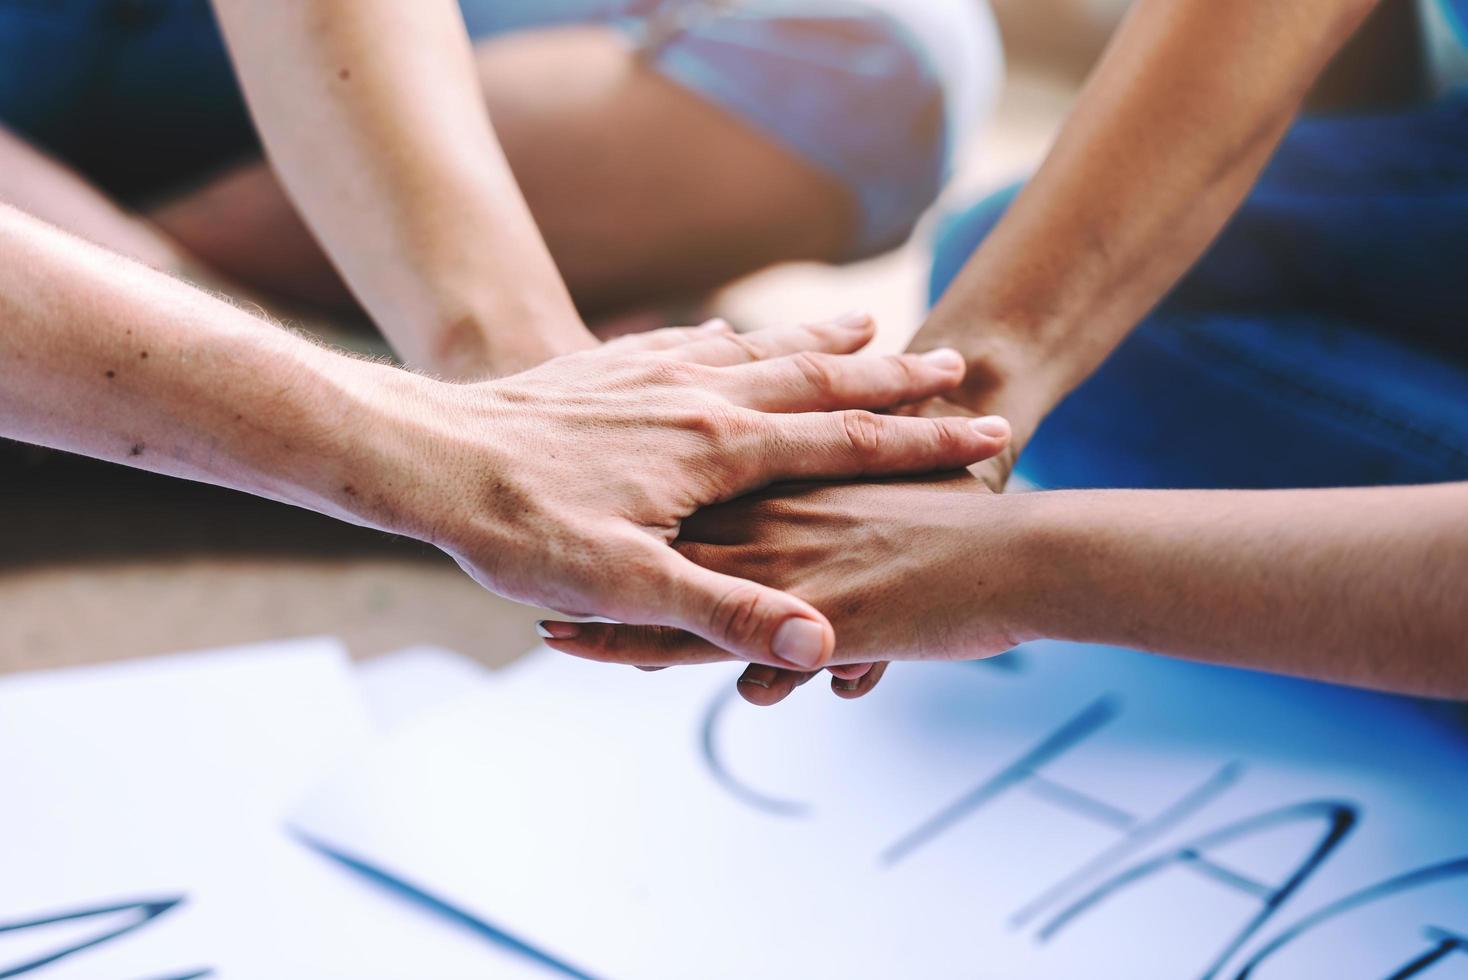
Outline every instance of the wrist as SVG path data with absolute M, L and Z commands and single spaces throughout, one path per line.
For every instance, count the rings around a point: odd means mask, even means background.
M 1009 420 L 1013 431 L 1012 452 L 1016 454 L 1027 444 L 1043 419 L 1068 393 L 1050 359 L 1038 343 L 1006 325 L 932 320 L 923 326 L 909 347 L 915 353 L 945 347 L 958 350 L 967 361 L 964 382 L 955 390 L 944 395 L 943 399 L 979 416 L 1000 415 Z
M 435 543 L 444 520 L 445 474 L 452 466 L 451 440 L 464 423 L 459 404 L 464 388 L 380 363 L 319 350 L 322 356 L 311 368 L 316 407 L 305 442 L 313 448 L 314 465 L 301 469 L 303 499 L 297 502 L 352 523 Z
M 407 352 L 410 365 L 451 381 L 476 381 L 522 372 L 558 356 L 594 347 L 598 344 L 567 297 L 556 297 L 543 302 L 502 300 L 469 304 L 447 304 L 413 332 L 422 338 L 417 355 Z
M 1054 600 L 1055 572 L 1047 563 L 1052 557 L 1045 540 L 1042 508 L 1036 506 L 1038 493 L 1002 494 L 975 489 L 953 496 L 959 505 L 937 543 L 939 552 L 930 564 L 944 576 L 930 587 L 941 594 L 963 598 L 943 605 L 963 610 L 964 621 L 953 626 L 965 639 L 988 638 L 991 652 L 1052 636 L 1049 609 Z M 975 574 L 976 569 L 988 570 L 986 574 Z
M 1116 556 L 1107 547 L 1114 537 L 1105 526 L 1098 530 L 1094 518 L 1093 491 L 1039 491 L 1005 496 L 1011 510 L 1005 515 L 1013 532 L 1010 558 L 1016 571 L 1014 616 L 1017 628 L 1028 638 L 1105 643 L 1097 610 L 1108 605 L 1105 595 L 1119 575 Z

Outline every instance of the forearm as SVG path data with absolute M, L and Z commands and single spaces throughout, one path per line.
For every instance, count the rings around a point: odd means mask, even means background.
M 1090 80 L 1047 160 L 935 309 L 917 344 L 922 348 L 945 345 L 963 349 L 975 366 L 966 387 L 977 409 L 1009 414 L 1022 443 L 1042 415 L 1085 378 L 1199 257 L 1246 195 L 1292 118 L 1311 82 L 1365 16 L 1375 0 L 1307 0 L 1284 4 L 1266 0 L 1140 0 Z M 1003 393 L 1009 384 L 1025 387 L 1024 395 Z
M 1424 487 L 1293 491 L 1091 491 L 1040 493 L 1006 498 L 1022 531 L 1014 538 L 1030 587 L 1024 590 L 1020 634 L 1105 643 L 1223 663 L 1430 696 L 1468 699 L 1468 483 Z
M 0 211 L 0 435 L 237 489 L 315 509 L 352 522 L 400 530 L 410 507 L 392 496 L 392 485 L 413 486 L 409 439 L 399 437 L 413 408 L 416 379 L 402 371 L 333 354 L 188 286 L 82 242 L 6 207 Z
M 489 369 L 515 370 L 590 342 L 493 134 L 462 19 L 450 0 L 405 4 L 389 0 L 216 0 L 216 6 L 267 150 L 285 185 L 355 292 L 407 361 L 436 370 L 468 376 Z
M 157 269 L 175 271 L 184 266 L 182 256 L 168 240 L 140 219 L 125 212 L 77 175 L 0 127 L 0 204 L 8 204 L 79 236 Z

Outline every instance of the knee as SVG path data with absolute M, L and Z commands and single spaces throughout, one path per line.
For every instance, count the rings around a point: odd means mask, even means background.
M 947 216 L 941 224 L 935 241 L 933 266 L 930 281 L 930 303 L 936 304 L 970 258 L 997 224 L 1021 189 L 1022 184 L 1016 184 L 984 199 L 965 211 Z
M 732 113 L 835 180 L 854 203 L 858 224 L 844 258 L 862 258 L 902 244 L 937 197 L 952 168 L 955 153 L 995 101 L 1001 60 L 998 37 L 985 5 L 976 2 L 900 5 L 865 3 L 831 4 L 816 0 L 798 0 L 782 4 L 750 4 L 747 12 L 698 20 L 658 46 L 651 60 L 665 75 Z

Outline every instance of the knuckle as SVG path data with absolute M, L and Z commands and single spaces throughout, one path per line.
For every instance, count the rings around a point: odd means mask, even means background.
M 822 394 L 830 394 L 837 387 L 838 368 L 833 358 L 829 355 L 806 351 L 791 356 L 790 360 L 806 386 Z
M 720 485 L 730 480 L 741 481 L 746 470 L 758 460 L 758 454 L 749 452 L 751 444 L 759 435 L 758 424 L 754 415 L 736 407 L 716 404 L 701 409 L 686 416 L 683 426 L 696 437 L 699 444 L 686 456 L 686 462 L 698 472 L 709 476 Z
M 894 355 L 888 358 L 892 366 L 892 373 L 895 379 L 901 387 L 909 389 L 918 387 L 924 380 L 924 375 L 916 358 L 906 355 Z
M 908 419 L 895 420 L 895 424 L 900 425 L 914 452 L 927 457 L 941 457 L 945 459 L 962 454 L 961 429 L 948 420 Z
M 946 452 L 961 453 L 971 441 L 967 425 L 962 421 L 955 419 L 930 420 L 935 429 L 933 436 L 933 441 L 936 447 Z
M 764 361 L 768 356 L 762 343 L 753 336 L 736 333 L 730 333 L 725 336 L 726 342 L 739 354 L 748 361 Z
M 696 425 L 698 432 L 716 448 L 723 450 L 729 450 L 743 443 L 754 429 L 754 422 L 742 409 L 727 405 L 713 405 L 698 413 Z
M 709 628 L 712 635 L 717 636 L 734 645 L 747 646 L 759 635 L 764 607 L 762 591 L 751 583 L 741 583 L 730 588 L 718 599 L 710 613 Z
M 847 411 L 838 414 L 838 419 L 843 435 L 852 451 L 861 456 L 869 456 L 878 454 L 886 447 L 888 434 L 886 426 L 880 417 L 870 412 L 862 411 Z
M 663 356 L 649 356 L 646 363 L 644 380 L 651 385 L 671 387 L 684 387 L 695 380 L 696 372 L 692 365 Z

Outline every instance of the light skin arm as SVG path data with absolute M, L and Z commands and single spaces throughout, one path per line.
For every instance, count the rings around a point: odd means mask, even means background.
M 1050 638 L 1118 645 L 1194 659 L 1432 697 L 1468 698 L 1468 483 L 1403 488 L 1279 491 L 1072 491 L 1000 496 L 960 483 L 797 488 L 791 495 L 719 507 L 689 523 L 681 550 L 692 559 L 731 574 L 750 574 L 803 597 L 830 614 L 840 639 L 833 662 L 976 659 L 997 654 L 1027 640 Z M 553 641 L 552 647 L 591 658 L 650 666 L 723 659 L 716 647 L 664 631 L 580 624 L 576 638 Z M 797 680 L 772 670 L 741 686 L 747 698 L 771 704 L 788 694 Z M 865 694 L 881 674 L 864 676 L 845 696 Z
M 196 480 L 235 487 L 365 524 L 384 525 L 348 506 L 342 491 L 359 468 L 382 474 L 384 481 L 406 478 L 413 468 L 407 453 L 391 447 L 403 419 L 378 417 L 385 405 L 411 403 L 409 375 L 373 364 L 341 358 L 228 304 L 114 254 L 90 246 L 14 210 L 0 209 L 0 435 Z M 365 446 L 348 446 L 348 421 L 359 412 L 383 427 L 384 439 Z M 384 397 L 374 405 L 364 399 L 365 385 L 380 385 Z
M 725 325 L 660 331 L 561 358 L 515 376 L 478 384 L 453 384 L 328 351 L 190 287 L 0 205 L 0 435 L 255 493 L 438 545 L 486 588 L 523 601 L 576 613 L 681 626 L 757 661 L 823 667 L 835 645 L 828 621 L 809 604 L 773 589 L 699 568 L 670 549 L 683 519 L 706 506 L 785 478 L 851 478 L 972 463 L 1000 451 L 1008 430 L 962 420 L 896 419 L 857 410 L 947 391 L 962 379 L 962 359 L 954 352 L 893 358 L 843 356 L 866 345 L 875 330 L 869 318 L 735 337 Z
M 1375 5 L 1376 0 L 1238 0 L 1140 0 L 1131 11 L 1088 83 L 1044 164 L 947 292 L 916 339 L 914 349 L 944 346 L 960 348 L 971 362 L 967 381 L 951 400 L 975 412 L 1004 414 L 1015 426 L 1014 452 L 1023 446 L 1045 415 L 1094 370 L 1200 256 L 1247 194 L 1290 123 L 1312 83 Z
M 406 362 L 453 378 L 512 373 L 557 355 L 593 346 L 538 230 L 492 130 L 462 17 L 454 0 L 215 0 L 215 7 L 268 155 L 292 198 L 353 291 Z

